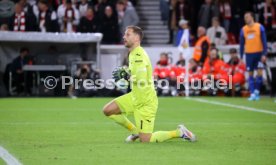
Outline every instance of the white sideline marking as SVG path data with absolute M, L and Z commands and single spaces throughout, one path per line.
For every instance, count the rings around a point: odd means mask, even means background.
M 23 165 L 14 157 L 5 149 L 1 146 L 0 147 L 0 158 L 1 158 L 5 161 L 7 165 Z
M 198 98 L 190 98 L 188 99 L 194 100 L 200 102 L 211 104 L 224 106 L 228 107 L 232 107 L 233 108 L 245 110 L 250 111 L 262 113 L 274 115 L 276 115 L 276 112 L 271 111 L 267 110 L 254 108 L 238 105 L 236 105 L 228 103 L 224 103 L 216 101 L 212 101 Z

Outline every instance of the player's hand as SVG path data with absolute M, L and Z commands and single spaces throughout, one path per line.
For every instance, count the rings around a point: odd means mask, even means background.
M 266 63 L 266 56 L 264 54 L 261 58 L 261 61 L 264 63 Z
M 130 77 L 130 75 L 126 70 L 126 68 L 122 67 L 119 67 L 115 68 L 115 69 L 112 73 L 112 77 L 115 81 L 116 82 L 123 78 L 124 79 L 128 81 Z

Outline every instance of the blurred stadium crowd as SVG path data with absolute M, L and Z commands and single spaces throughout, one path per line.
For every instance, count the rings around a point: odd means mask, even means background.
M 0 0 L 0 20 L 1 30 L 20 31 L 63 32 L 99 32 L 103 33 L 103 44 L 117 44 L 121 43 L 121 37 L 126 25 L 139 25 L 139 17 L 135 8 L 137 4 L 137 0 Z M 201 26 L 209 30 L 208 35 L 211 41 L 218 45 L 231 44 L 237 44 L 239 40 L 239 35 L 240 29 L 244 24 L 243 16 L 246 11 L 250 11 L 254 12 L 256 21 L 264 25 L 268 33 L 276 26 L 276 10 L 274 0 L 245 0 L 241 2 L 237 0 L 160 0 L 161 18 L 164 23 L 168 25 L 168 29 L 170 33 L 169 43 L 173 43 L 175 39 L 175 33 L 179 28 L 179 21 L 183 19 L 189 21 L 189 25 L 191 33 L 191 45 L 194 45 L 196 40 L 197 27 Z M 219 26 L 217 30 L 219 33 L 214 34 L 213 23 L 214 18 Z
M 156 80 L 166 80 L 170 82 L 169 85 L 165 84 L 161 84 L 157 89 L 159 95 L 172 96 L 185 95 L 185 88 L 184 81 L 186 73 L 188 72 L 189 91 L 189 95 L 197 96 L 200 95 L 209 95 L 214 96 L 218 94 L 220 95 L 237 96 L 237 95 L 241 96 L 244 89 L 245 91 L 245 84 L 246 80 L 245 75 L 246 67 L 244 62 L 240 59 L 236 49 L 231 47 L 230 52 L 230 59 L 226 62 L 223 57 L 217 48 L 213 47 L 210 50 L 210 54 L 208 58 L 204 59 L 204 63 L 199 63 L 192 57 L 188 62 L 188 71 L 186 71 L 185 64 L 185 60 L 182 54 L 180 54 L 178 61 L 174 64 L 170 62 L 170 57 L 168 53 L 163 53 L 160 55 L 160 59 L 154 69 L 154 76 Z M 215 85 L 212 87 L 207 85 L 210 85 L 218 80 L 222 80 L 226 83 L 223 87 L 219 87 Z M 231 83 L 231 86 L 228 85 Z
M 17 0 L 13 1 L 7 0 L 2 0 L 0 5 L 3 12 L 0 14 L 1 30 L 19 31 L 23 32 L 28 31 L 53 32 L 79 32 L 83 33 L 92 32 L 100 32 L 104 35 L 102 43 L 107 44 L 113 44 L 120 43 L 121 38 L 120 35 L 127 25 L 137 25 L 139 20 L 134 7 L 135 1 L 119 0 L 121 1 L 113 0 L 80 0 L 27 0 Z

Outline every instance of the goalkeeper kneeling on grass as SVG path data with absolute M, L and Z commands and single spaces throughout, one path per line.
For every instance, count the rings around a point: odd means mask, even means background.
M 196 139 L 195 135 L 190 131 L 182 124 L 178 125 L 177 129 L 170 131 L 163 131 L 153 132 L 155 118 L 158 106 L 158 101 L 152 77 L 152 68 L 150 60 L 146 52 L 140 45 L 143 35 L 141 28 L 134 26 L 130 26 L 126 28 L 124 36 L 124 45 L 128 48 L 130 52 L 129 57 L 129 69 L 123 68 L 116 69 L 113 73 L 113 78 L 117 81 L 122 79 L 126 79 L 130 81 L 131 85 L 131 92 L 128 93 L 113 100 L 104 106 L 103 111 L 105 115 L 130 131 L 131 135 L 126 138 L 126 142 L 132 142 L 139 138 L 141 142 L 161 142 L 173 138 L 180 138 L 185 139 L 191 141 L 195 141 Z M 132 114 L 134 115 L 135 123 L 134 125 L 126 116 Z

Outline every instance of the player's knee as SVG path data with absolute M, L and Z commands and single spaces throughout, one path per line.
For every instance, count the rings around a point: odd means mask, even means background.
M 117 114 L 121 114 L 121 112 L 119 108 L 116 103 L 112 102 L 109 103 L 103 107 L 103 111 L 104 115 L 109 116 Z
M 109 116 L 112 115 L 112 111 L 109 105 L 105 105 L 103 108 L 103 112 L 105 116 Z
M 145 142 L 150 142 L 151 134 L 139 134 L 139 135 L 140 142 L 147 143 Z

